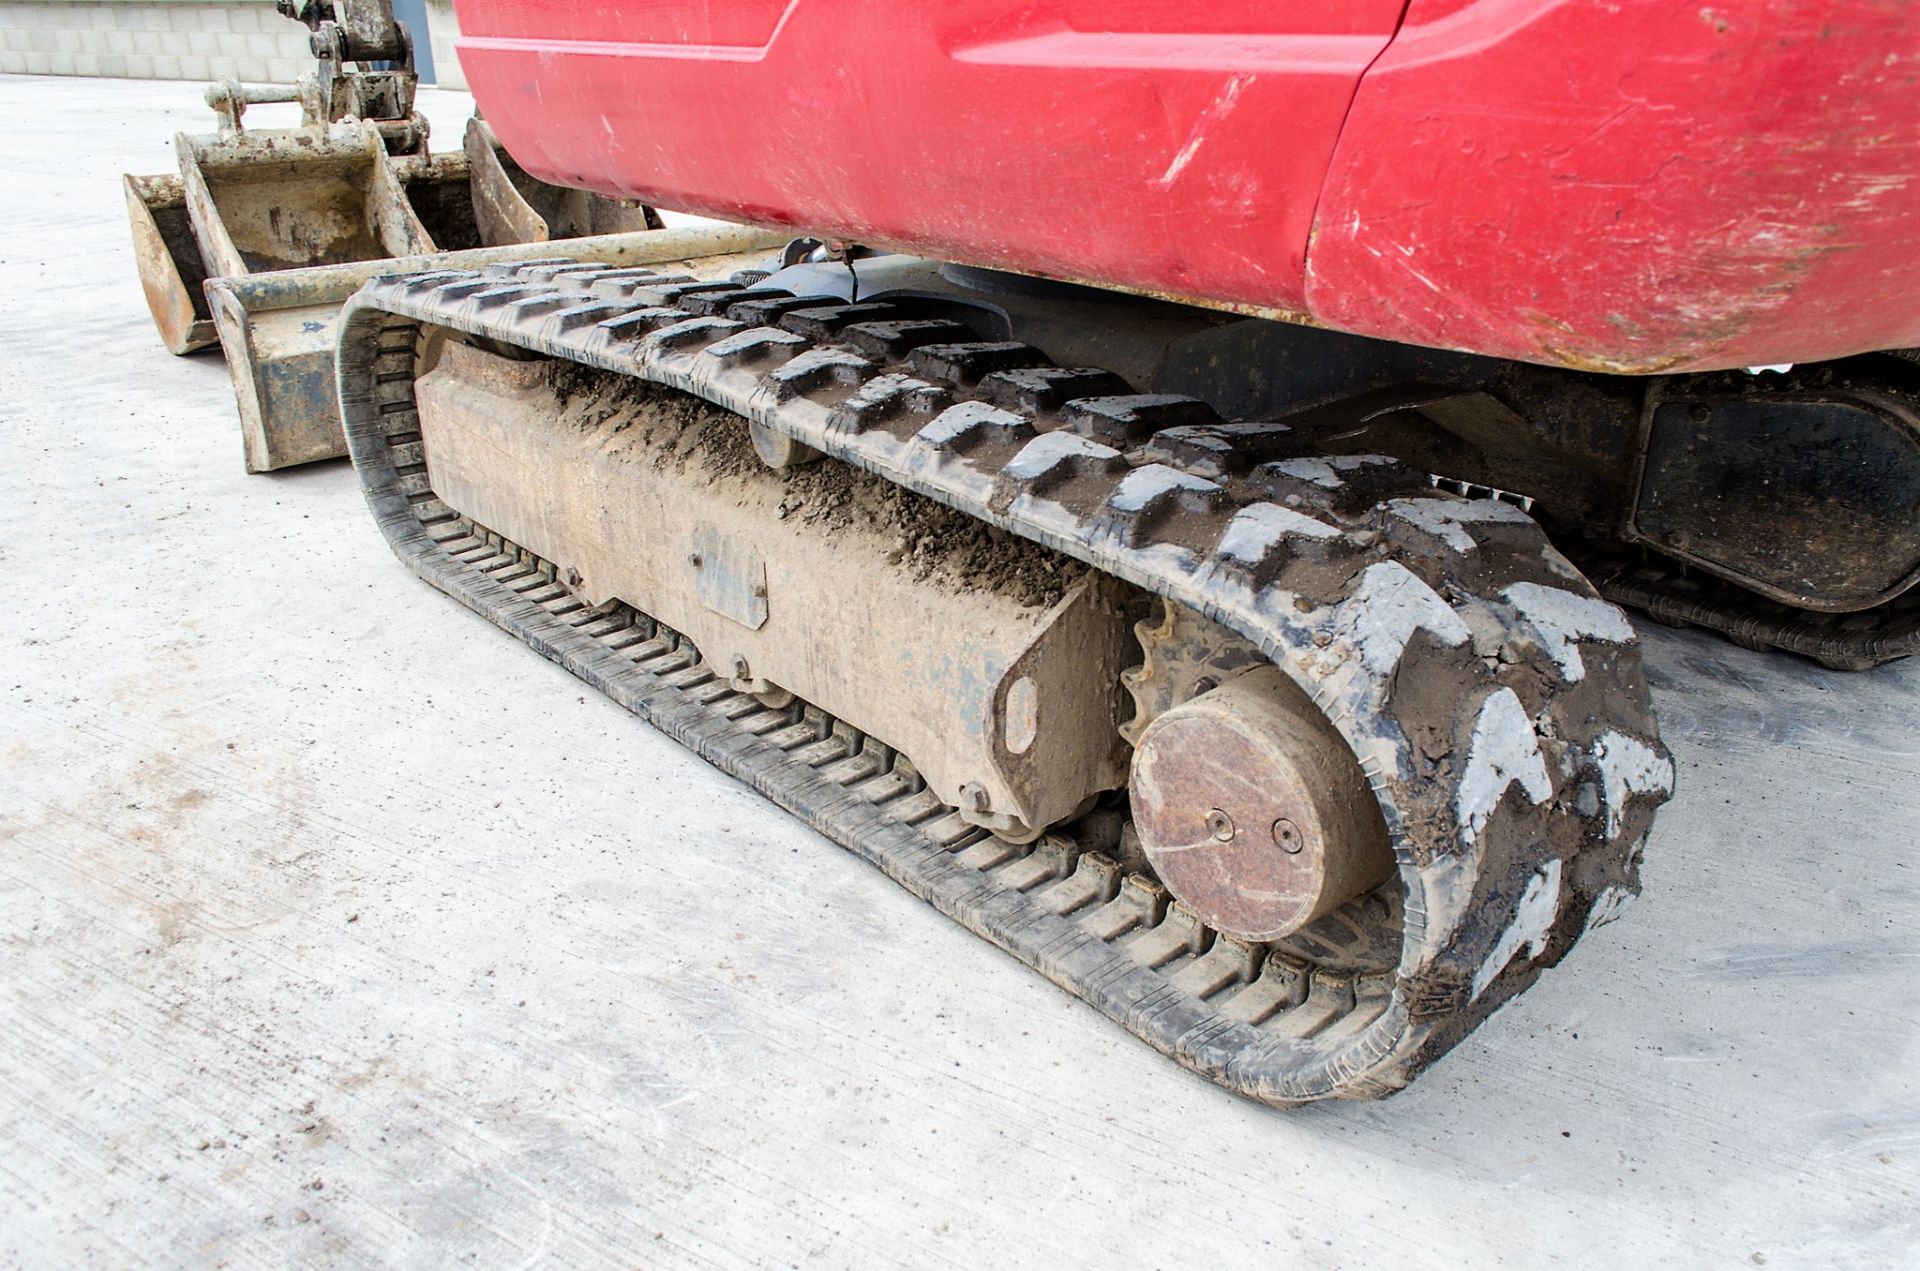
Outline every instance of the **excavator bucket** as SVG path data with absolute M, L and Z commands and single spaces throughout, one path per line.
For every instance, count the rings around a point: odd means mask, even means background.
M 356 139 L 289 148 L 274 134 L 252 133 L 225 137 L 177 137 L 183 174 L 123 175 L 123 186 L 139 274 L 155 325 L 167 350 L 179 356 L 211 346 L 218 339 L 203 290 L 210 266 L 249 273 L 322 264 L 324 255 L 342 252 L 342 240 L 367 242 L 376 237 L 376 217 L 405 225 L 409 212 L 437 249 L 456 250 L 510 240 L 482 239 L 476 224 L 464 154 L 370 158 Z M 333 215 L 337 232 L 325 250 L 303 239 L 310 211 Z M 389 180 L 373 176 L 372 168 L 381 161 L 392 169 Z M 316 185 L 327 186 L 325 201 L 313 197 Z M 418 243 L 418 233 L 409 226 L 410 246 Z
M 210 140 L 182 135 L 175 141 L 198 244 L 211 276 L 234 276 L 281 269 L 365 261 L 432 250 L 431 238 L 406 199 L 376 132 L 361 125 L 341 124 L 322 132 L 257 133 Z
M 463 145 L 472 188 L 472 208 L 479 233 L 488 244 L 534 242 L 658 228 L 661 223 L 656 212 L 637 201 L 611 199 L 591 192 L 545 183 L 527 173 L 504 150 L 483 118 L 475 116 L 468 123 Z
M 553 239 L 567 239 L 571 256 L 610 265 L 709 254 L 698 234 L 684 246 L 660 244 L 661 256 L 632 240 L 661 223 L 645 205 L 548 185 L 529 176 L 499 152 L 483 122 L 475 119 L 464 151 L 391 155 L 384 129 L 373 123 L 347 122 L 280 130 L 177 137 L 181 174 L 123 177 L 139 275 L 156 328 L 169 351 L 180 355 L 221 343 L 234 381 L 248 472 L 264 472 L 345 454 L 333 397 L 333 318 L 341 302 L 371 276 L 426 268 L 434 253 L 460 252 L 471 267 L 540 257 Z M 250 89 L 253 102 L 291 95 Z M 747 241 L 734 233 L 726 250 L 748 250 Z M 748 234 L 752 246 L 772 245 L 775 237 Z
M 553 240 L 568 239 L 570 255 L 595 262 L 655 261 L 705 253 L 663 244 L 658 256 L 627 239 L 660 228 L 658 214 L 638 202 L 554 186 L 530 176 L 502 152 L 483 120 L 471 121 L 462 150 L 436 156 L 429 151 L 427 121 L 415 112 L 410 38 L 383 3 L 334 12 L 335 6 L 307 5 L 297 11 L 312 29 L 319 68 L 295 85 L 212 84 L 205 97 L 221 123 L 216 134 L 177 136 L 179 175 L 125 176 L 123 182 L 140 277 L 157 330 L 169 352 L 184 354 L 221 343 L 234 381 L 248 471 L 261 472 L 345 454 L 333 389 L 334 316 L 341 302 L 373 275 L 426 268 L 434 253 L 469 252 L 470 267 L 538 258 Z M 296 128 L 247 131 L 242 122 L 247 106 L 298 102 L 304 121 Z
M 206 272 L 196 247 L 182 179 L 172 174 L 142 175 L 124 174 L 123 187 L 132 232 L 136 263 L 153 321 L 168 351 L 180 356 L 206 347 L 218 340 L 203 292 Z

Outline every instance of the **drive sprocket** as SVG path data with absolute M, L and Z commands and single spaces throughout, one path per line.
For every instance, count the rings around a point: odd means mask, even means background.
M 1136 747 L 1145 728 L 1171 708 L 1209 691 L 1234 676 L 1267 664 L 1268 660 L 1249 642 L 1183 606 L 1162 599 L 1157 616 L 1137 622 L 1134 628 L 1143 656 L 1141 664 L 1122 673 L 1121 683 L 1134 702 L 1134 716 L 1120 728 L 1123 738 Z

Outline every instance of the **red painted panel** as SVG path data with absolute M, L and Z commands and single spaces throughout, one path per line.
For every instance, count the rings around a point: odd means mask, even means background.
M 1148 0 L 581 0 L 459 0 L 467 76 L 503 142 L 535 174 L 688 210 L 915 248 L 928 254 L 1304 312 L 1334 327 L 1406 341 L 1540 361 L 1638 371 L 1803 361 L 1920 341 L 1920 27 L 1899 0 L 1762 0 L 1704 8 L 1656 0 L 1415 0 L 1397 37 L 1404 0 L 1218 0 L 1199 6 Z
M 1307 288 L 1311 312 L 1333 326 L 1392 339 L 1527 359 L 1642 371 L 1804 361 L 1920 342 L 1920 31 L 1906 3 L 1787 0 L 1701 5 L 1639 0 L 1596 5 L 1588 0 L 1413 0 L 1405 26 L 1359 90 L 1319 210 Z
M 718 3 L 683 0 L 517 0 L 511 3 L 474 4 L 463 1 L 455 6 L 466 35 L 482 32 L 490 39 L 523 39 L 544 42 L 597 42 L 622 45 L 739 46 L 759 49 L 769 41 L 794 0 L 722 0 Z
M 703 0 L 460 0 L 461 59 L 476 96 L 508 150 L 535 175 L 646 198 L 663 206 L 904 245 L 966 260 L 1299 308 L 1313 205 L 1356 83 L 1396 26 L 1404 0 L 1215 0 L 1203 5 L 1169 5 L 1153 0 L 1062 0 L 1014 5 L 998 0 L 707 3 Z

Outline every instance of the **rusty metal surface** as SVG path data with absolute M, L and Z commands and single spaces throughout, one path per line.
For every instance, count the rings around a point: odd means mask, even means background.
M 1144 730 L 1134 754 L 1129 787 L 1136 831 L 1157 877 L 1210 927 L 1250 940 L 1265 941 L 1287 936 L 1392 878 L 1394 870 L 1387 834 L 1363 773 L 1337 732 L 1300 689 L 1274 667 L 1256 667 L 1163 713 Z
M 435 157 L 427 150 L 428 124 L 415 110 L 410 37 L 384 0 L 281 4 L 282 14 L 310 26 L 318 69 L 293 85 L 213 84 L 205 97 L 219 124 L 217 134 L 176 136 L 179 176 L 126 176 L 122 180 L 143 290 L 162 342 L 175 354 L 222 342 L 234 384 L 248 471 L 266 471 L 343 454 L 332 385 L 335 310 L 341 301 L 375 272 L 414 270 L 439 250 L 544 242 L 552 232 L 483 236 L 476 222 L 475 194 L 465 153 Z M 652 210 L 567 191 L 550 201 L 587 210 L 561 226 L 568 235 L 597 226 L 609 231 L 659 227 Z M 243 123 L 249 104 L 294 101 L 300 102 L 304 122 L 297 128 L 249 132 Z M 603 237 L 578 245 L 587 259 L 627 259 L 628 246 Z M 288 274 L 302 276 L 254 287 L 248 284 Z
M 1870 610 L 1848 613 L 1821 613 L 1793 607 L 1758 596 L 1744 587 L 1651 554 L 1605 552 L 1580 555 L 1580 562 L 1601 593 L 1617 603 L 1645 612 L 1662 624 L 1679 627 L 1695 626 L 1718 633 L 1747 649 L 1779 649 L 1810 658 L 1835 671 L 1861 671 L 1920 654 L 1920 589 L 1912 589 Z
M 1867 611 L 1920 581 L 1920 375 L 1909 360 L 1869 356 L 1832 364 L 1645 378 L 1584 373 L 1398 345 L 1345 334 L 1249 320 L 1195 332 L 1171 343 L 1153 388 L 1201 396 L 1228 418 L 1279 418 L 1329 452 L 1388 454 L 1429 471 L 1445 483 L 1512 493 L 1566 543 L 1643 548 L 1736 582 L 1760 597 L 1817 612 Z M 1336 401 L 1333 414 L 1316 419 L 1314 404 Z M 1356 418 L 1351 405 L 1365 395 L 1373 407 Z
M 192 233 L 182 180 L 174 175 L 140 176 L 128 174 L 122 180 L 138 272 L 147 304 L 164 346 L 177 356 L 213 345 L 218 339 L 202 288 L 206 274 Z
M 628 243 L 625 231 L 659 228 L 652 209 L 573 191 L 556 191 L 520 174 L 532 197 L 556 210 L 557 227 L 528 210 L 529 222 L 504 228 L 493 210 L 506 196 L 522 199 L 489 147 L 477 182 L 465 152 L 434 156 L 426 149 L 427 121 L 413 110 L 415 80 L 407 34 L 383 0 L 372 2 L 286 4 L 281 11 L 311 27 L 320 68 L 294 85 L 248 86 L 229 81 L 209 87 L 206 98 L 221 124 L 215 135 L 175 137 L 181 175 L 123 178 L 143 290 L 164 344 L 177 354 L 221 340 L 232 376 L 248 471 L 268 471 L 344 454 L 332 384 L 336 306 L 371 276 L 429 268 L 436 253 L 498 247 L 505 253 L 464 256 L 466 267 L 536 257 L 549 238 L 598 231 L 570 245 L 581 258 L 609 262 L 650 261 L 744 250 L 780 240 L 754 231 L 695 232 L 652 253 Z M 243 125 L 248 104 L 299 101 L 304 122 L 297 128 L 248 132 Z
M 806 464 L 823 458 L 820 453 L 784 434 L 750 423 L 749 435 L 757 455 L 770 467 L 781 468 Z
M 476 116 L 469 120 L 462 143 L 472 182 L 472 204 L 483 244 L 534 242 L 661 227 L 661 221 L 651 208 L 635 201 L 610 198 L 592 192 L 551 185 L 530 175 L 501 147 L 484 119 Z
M 1647 404 L 1645 445 L 1637 497 L 1626 523 L 1626 538 L 1785 604 L 1818 612 L 1860 612 L 1883 604 L 1920 583 L 1920 416 L 1912 400 L 1871 388 L 1706 383 L 1657 386 Z
M 314 32 L 316 55 L 323 49 L 336 49 L 340 60 L 404 60 L 411 64 L 411 33 L 395 18 L 390 0 L 277 0 L 276 9 L 283 15 L 306 24 Z
M 415 87 L 410 38 L 385 0 L 287 0 L 277 6 L 282 15 L 309 26 L 320 67 L 294 84 L 244 84 L 230 78 L 207 86 L 205 100 L 217 119 L 215 135 L 175 137 L 180 175 L 123 177 L 138 266 L 153 317 L 168 350 L 179 353 L 208 345 L 216 332 L 202 288 L 206 278 L 429 251 L 448 245 L 429 236 L 403 187 L 409 178 L 438 186 L 449 176 L 426 156 L 427 121 L 413 110 Z M 243 118 L 250 104 L 299 102 L 303 119 L 297 128 L 248 133 Z M 398 171 L 386 162 L 388 155 L 419 155 L 418 165 Z
M 392 169 L 379 134 L 367 124 L 333 124 L 322 130 L 298 129 L 214 137 L 177 136 L 176 146 L 193 225 L 209 277 L 227 277 L 265 271 L 421 254 L 435 247 L 408 203 Z
M 390 165 L 411 210 L 425 228 L 437 252 L 469 250 L 483 245 L 475 220 L 468 165 L 463 151 L 452 151 L 436 155 L 424 152 L 418 154 L 390 157 Z
M 1120 728 L 1129 744 L 1138 745 L 1144 730 L 1168 710 L 1214 688 L 1231 677 L 1266 663 L 1266 659 L 1255 646 L 1185 607 L 1164 601 L 1156 617 L 1136 624 L 1136 637 L 1144 654 L 1143 661 L 1123 674 L 1120 681 L 1133 700 L 1134 716 Z
M 493 139 L 490 130 L 477 118 L 469 121 L 463 140 L 463 148 L 469 166 L 474 212 L 483 242 L 490 243 L 546 241 L 550 237 L 546 223 L 518 193 L 508 176 L 505 165 L 511 162 Z
M 342 302 L 373 278 L 427 272 L 474 270 L 496 265 L 531 263 L 555 257 L 554 243 L 524 243 L 395 258 L 211 280 L 209 289 L 228 289 L 246 298 L 248 310 Z M 756 227 L 711 225 L 596 236 L 566 241 L 565 256 L 611 269 L 645 266 L 681 267 L 705 277 L 726 274 L 759 260 L 786 240 L 783 233 Z
M 713 524 L 695 527 L 686 561 L 693 574 L 695 595 L 707 609 L 750 630 L 760 630 L 769 619 L 767 564 L 752 540 Z M 776 683 L 763 673 L 756 674 L 743 669 L 738 677 Z M 742 668 L 752 666 L 741 659 Z
M 260 473 L 334 457 L 341 453 L 334 388 L 334 346 L 338 304 L 323 304 L 273 310 L 248 310 L 239 290 L 247 280 L 218 280 L 207 289 L 233 385 L 247 472 Z
M 303 101 L 300 86 L 292 84 L 248 84 L 229 78 L 210 84 L 205 91 L 205 102 L 216 114 L 221 135 L 244 132 L 244 115 L 249 106 L 262 104 L 299 103 Z M 310 113 L 306 122 L 314 122 Z
M 412 34 L 394 16 L 388 0 L 282 0 L 277 6 L 282 15 L 306 25 L 310 29 L 309 45 L 316 62 L 315 70 L 300 78 L 297 91 L 308 125 L 352 119 L 370 122 L 381 132 L 392 154 L 425 152 L 428 133 L 425 120 L 413 111 L 418 79 L 414 66 Z
M 393 154 L 382 123 L 369 120 L 254 133 L 232 128 L 216 136 L 177 136 L 181 177 L 126 177 L 128 205 L 144 290 L 164 342 L 177 353 L 221 339 L 233 379 L 248 471 L 264 472 L 344 454 L 334 401 L 333 348 L 337 305 L 377 274 L 414 272 L 449 262 L 471 268 L 501 261 L 535 259 L 546 250 L 547 235 L 484 246 L 467 155 Z M 643 246 L 638 233 L 606 233 L 568 241 L 578 258 L 616 264 L 702 257 L 776 246 L 783 238 L 757 230 L 728 228 L 681 230 Z M 650 209 L 615 209 L 598 218 L 604 223 L 658 226 Z

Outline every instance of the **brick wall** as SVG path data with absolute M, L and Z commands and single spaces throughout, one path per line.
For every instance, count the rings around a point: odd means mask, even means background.
M 467 90 L 468 86 L 457 57 L 456 42 L 460 33 L 452 0 L 426 0 L 427 27 L 433 53 L 436 73 L 436 86 L 445 89 Z
M 290 82 L 312 67 L 305 27 L 277 14 L 271 0 L 230 0 L 224 3 L 98 1 L 91 3 L 52 3 L 41 0 L 0 0 L 0 72 L 206 81 L 230 77 L 250 82 Z

